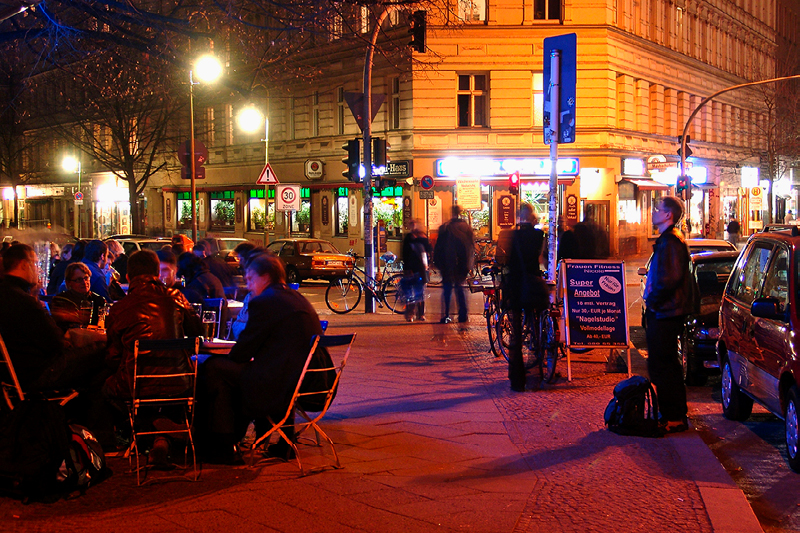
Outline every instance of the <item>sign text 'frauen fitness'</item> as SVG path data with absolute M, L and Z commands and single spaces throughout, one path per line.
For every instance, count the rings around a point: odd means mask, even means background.
M 589 261 L 565 260 L 562 269 L 562 283 L 565 301 L 567 345 L 571 347 L 628 347 L 629 339 L 626 312 L 626 292 L 624 262 L 593 260 Z

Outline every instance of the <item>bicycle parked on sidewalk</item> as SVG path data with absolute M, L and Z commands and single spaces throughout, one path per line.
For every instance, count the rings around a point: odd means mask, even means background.
M 499 268 L 493 261 L 491 266 L 484 267 L 481 272 L 483 277 L 469 280 L 469 288 L 472 293 L 482 292 L 484 296 L 484 316 L 486 320 L 488 337 L 490 342 L 490 349 L 495 357 L 500 357 L 502 353 L 499 343 L 498 330 L 497 325 L 501 315 L 502 310 L 501 301 L 501 293 L 499 279 Z M 486 277 L 490 277 L 492 283 L 488 285 L 484 282 Z
M 384 304 L 392 311 L 399 314 L 404 314 L 406 307 L 406 298 L 401 286 L 404 275 L 390 270 L 390 265 L 396 262 L 396 256 L 391 252 L 386 252 L 379 257 L 384 264 L 379 273 L 378 279 L 368 276 L 364 270 L 356 265 L 344 276 L 332 279 L 325 293 L 325 303 L 332 312 L 339 314 L 345 314 L 356 308 L 359 304 L 364 290 L 369 291 L 382 308 Z M 347 253 L 357 261 L 361 257 L 351 250 Z
M 566 357 L 566 349 L 560 335 L 559 320 L 562 314 L 559 298 L 552 299 L 549 307 L 530 316 L 523 311 L 522 322 L 522 355 L 526 370 L 538 366 L 542 382 L 551 383 L 555 380 L 557 360 Z M 498 331 L 497 335 L 499 340 L 498 345 L 503 356 L 508 361 L 510 354 L 510 348 L 513 332 L 511 310 L 504 310 L 499 317 L 497 325 Z

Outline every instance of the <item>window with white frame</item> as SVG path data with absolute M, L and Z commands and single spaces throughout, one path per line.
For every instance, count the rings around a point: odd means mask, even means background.
M 486 0 L 458 0 L 459 18 L 463 21 L 467 22 L 486 21 Z
M 544 101 L 543 78 L 543 72 L 534 72 L 532 82 L 533 82 L 532 91 L 532 109 L 533 127 L 543 127 L 543 111 Z
M 400 81 L 399 77 L 394 77 L 390 79 L 390 120 L 389 129 L 400 129 Z
M 541 20 L 560 20 L 561 16 L 561 0 L 534 0 L 534 19 Z
M 487 80 L 488 76 L 484 74 L 459 74 L 458 79 L 457 104 L 458 127 L 484 127 L 488 126 L 487 114 L 488 96 L 488 87 Z
M 345 108 L 346 104 L 344 98 L 344 88 L 339 86 L 336 90 L 337 113 L 336 130 L 337 135 L 341 135 L 344 134 L 345 116 L 346 109 Z
M 319 136 L 319 120 L 320 116 L 319 99 L 319 92 L 314 92 L 312 96 L 312 103 L 311 126 L 311 136 L 315 137 Z
M 330 39 L 333 40 L 341 39 L 343 32 L 343 19 L 342 14 L 338 12 L 333 15 L 333 19 L 331 23 L 330 30 Z

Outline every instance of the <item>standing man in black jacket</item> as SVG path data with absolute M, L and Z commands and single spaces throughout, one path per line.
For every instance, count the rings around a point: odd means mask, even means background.
M 678 355 L 678 338 L 683 328 L 686 316 L 693 311 L 695 298 L 694 281 L 689 269 L 690 259 L 688 248 L 682 235 L 676 227 L 684 215 L 684 202 L 673 195 L 659 198 L 653 209 L 652 220 L 661 233 L 654 245 L 654 251 L 648 272 L 644 294 L 646 305 L 646 337 L 648 349 L 648 374 L 657 391 L 662 430 L 667 434 L 688 430 L 686 389 L 683 381 L 682 368 Z

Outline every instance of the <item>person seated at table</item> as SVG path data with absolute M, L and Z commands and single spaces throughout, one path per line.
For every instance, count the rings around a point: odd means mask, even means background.
M 83 240 L 77 240 L 70 251 L 69 258 L 65 260 L 63 259 L 53 267 L 49 275 L 49 279 L 45 294 L 54 295 L 60 292 L 64 277 L 66 268 L 69 264 L 82 261 L 87 241 Z
M 177 289 L 167 288 L 159 279 L 159 259 L 154 251 L 142 250 L 131 255 L 128 262 L 128 274 L 129 288 L 126 296 L 114 305 L 105 321 L 108 338 L 108 349 L 107 364 L 116 371 L 103 384 L 103 396 L 125 413 L 118 402 L 132 397 L 134 364 L 133 343 L 137 340 L 163 340 L 203 335 L 202 322 L 184 296 Z M 168 390 L 163 388 L 145 387 L 138 394 L 145 396 L 167 397 L 184 393 L 186 383 L 181 383 Z M 166 462 L 169 451 L 169 440 L 159 437 L 153 445 L 151 463 L 162 464 Z M 171 362 L 175 367 L 176 372 L 190 371 L 190 362 L 185 353 L 177 352 Z
M 161 249 L 156 252 L 159 262 L 159 278 L 167 288 L 173 288 L 183 292 L 184 287 L 177 281 L 177 273 L 178 269 L 177 262 L 177 258 L 171 250 L 166 249 Z
M 114 302 L 124 297 L 125 293 L 120 284 L 126 281 L 127 265 L 127 257 L 121 244 L 112 238 L 104 241 L 108 248 L 106 265 L 103 271 L 105 275 L 110 297 Z M 114 265 L 117 265 L 123 268 L 124 273 L 118 270 Z M 120 258 L 126 258 L 120 263 Z
M 237 341 L 239 337 L 246 325 L 249 317 L 248 307 L 249 309 L 249 302 L 253 294 L 249 290 L 242 301 L 242 307 L 236 317 L 230 324 L 230 332 L 229 337 Z M 269 253 L 264 247 L 254 247 L 242 252 L 239 258 L 241 267 L 245 268 L 251 258 L 255 257 L 260 254 Z
M 38 258 L 32 247 L 21 243 L 11 246 L 3 253 L 4 278 L 0 284 L 0 333 L 5 343 L 21 386 L 24 392 L 65 388 L 82 388 L 88 385 L 91 376 L 102 367 L 103 351 L 78 349 L 64 336 L 54 320 L 32 293 L 38 282 Z
M 89 267 L 91 274 L 90 288 L 92 292 L 98 294 L 108 301 L 113 301 L 109 294 L 107 278 L 104 270 L 108 261 L 108 250 L 107 246 L 103 241 L 95 239 L 87 243 L 82 262 Z
M 67 289 L 54 297 L 50 303 L 51 314 L 58 326 L 64 331 L 70 328 L 98 324 L 99 313 L 106 303 L 105 299 L 90 291 L 90 283 L 91 273 L 88 267 L 82 263 L 71 263 L 65 271 L 65 282 Z
M 197 414 L 204 431 L 201 437 L 201 449 L 209 462 L 231 463 L 235 458 L 234 446 L 245 434 L 249 421 L 256 420 L 256 432 L 263 434 L 269 426 L 265 419 L 280 420 L 286 411 L 303 368 L 313 336 L 323 334 L 318 315 L 309 301 L 298 292 L 287 287 L 285 270 L 279 258 L 269 254 L 258 254 L 247 263 L 245 274 L 247 284 L 253 295 L 249 303 L 250 319 L 228 356 L 212 356 L 203 365 L 204 384 L 198 406 L 205 410 L 204 415 Z M 282 441 L 269 447 L 267 453 L 276 457 L 290 458 L 293 452 L 288 443 Z M 287 436 L 293 439 L 294 427 L 290 419 L 290 426 L 283 426 Z
M 203 303 L 204 299 L 211 298 L 225 298 L 224 288 L 218 278 L 212 274 L 196 255 L 190 252 L 185 252 L 179 256 L 177 261 L 178 269 L 178 276 L 183 276 L 186 282 L 184 294 L 189 301 L 193 303 Z
M 195 246 L 193 251 L 201 260 L 211 272 L 215 276 L 219 279 L 222 285 L 225 289 L 235 293 L 235 285 L 232 277 L 235 273 L 235 269 L 227 264 L 225 260 L 217 254 L 220 251 L 212 239 L 201 239 Z

